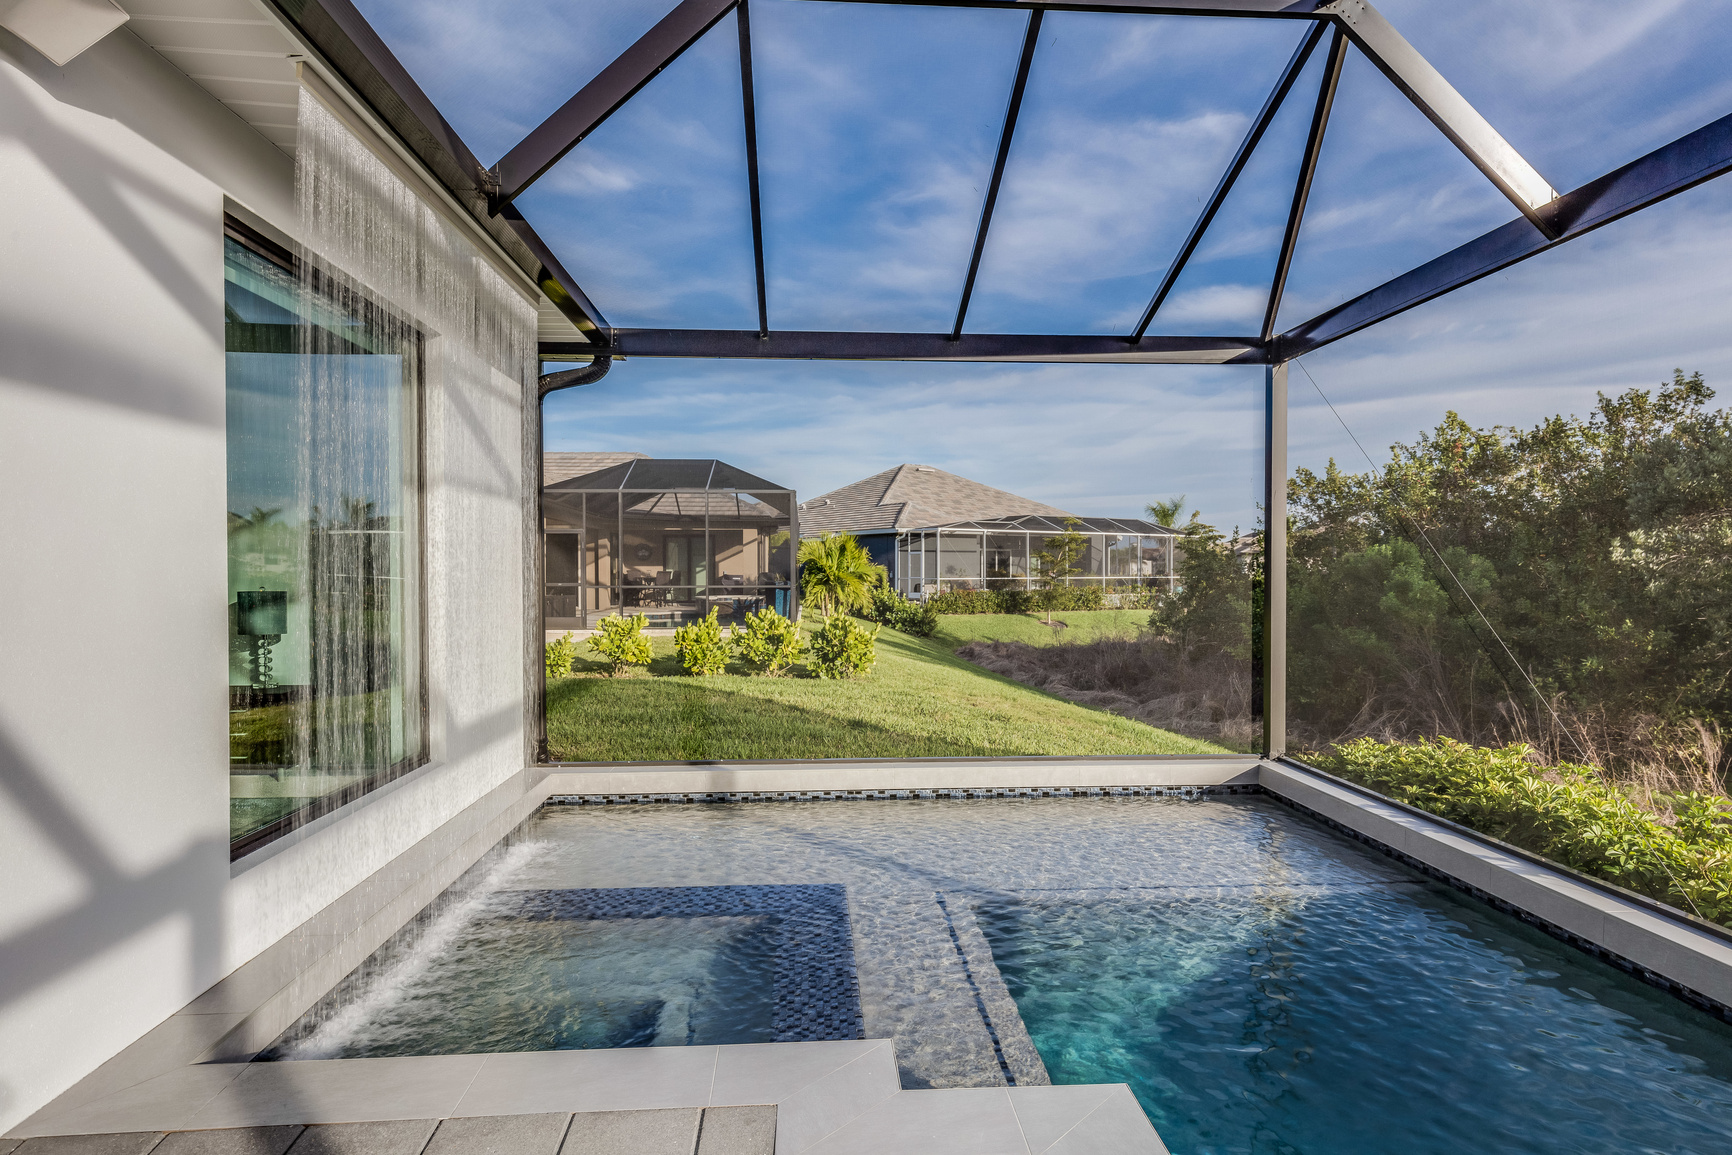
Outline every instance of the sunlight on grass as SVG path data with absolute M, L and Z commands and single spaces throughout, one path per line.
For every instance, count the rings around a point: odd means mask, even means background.
M 953 655 L 952 648 L 975 637 L 916 639 L 886 628 L 879 633 L 877 666 L 869 677 L 853 681 L 822 681 L 811 677 L 765 678 L 729 674 L 707 678 L 683 677 L 670 638 L 654 638 L 655 658 L 648 672 L 611 680 L 601 675 L 602 664 L 579 658 L 572 677 L 548 682 L 547 725 L 550 754 L 557 761 L 659 761 L 729 759 L 991 755 L 1219 755 L 1230 751 L 1111 714 L 1079 706 L 989 673 Z M 1069 618 L 1113 616 L 1108 612 L 1056 615 Z M 1031 617 L 1027 625 L 1049 636 L 1052 632 Z M 1147 612 L 1130 612 L 1142 624 Z
M 1066 623 L 1063 627 L 1047 627 L 1042 614 L 980 614 L 940 615 L 941 625 L 933 640 L 942 642 L 952 651 L 971 642 L 1018 642 L 1037 646 L 1094 642 L 1102 638 L 1135 637 L 1148 626 L 1150 610 L 1133 610 L 1054 611 L 1053 621 Z

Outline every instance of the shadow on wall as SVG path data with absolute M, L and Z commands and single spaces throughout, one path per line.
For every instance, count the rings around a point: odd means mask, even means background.
M 223 935 L 221 896 L 228 874 L 212 865 L 227 862 L 227 845 L 215 840 L 192 841 L 177 857 L 143 872 L 129 872 L 113 857 L 5 733 L 0 733 L 0 790 L 10 804 L 80 877 L 84 896 L 76 904 L 0 936 L 0 1012 L 7 1012 L 76 969 L 169 919 L 183 919 L 187 928 L 188 987 L 200 991 L 218 978 Z M 4 871 L 12 886 L 28 887 L 30 863 L 14 859 Z M 17 1113 L 17 1089 L 0 1084 L 0 1118 Z M 3 1048 L 17 1056 L 21 1039 L 6 1041 Z
M 158 172 L 149 171 L 117 150 L 100 148 L 91 137 L 53 122 L 43 111 L 40 97 L 29 92 L 7 68 L 0 68 L 0 134 L 25 150 L 52 176 L 53 184 L 36 195 L 77 205 L 137 267 L 132 275 L 148 282 L 210 338 L 210 350 L 222 350 L 224 313 L 219 282 L 199 275 L 196 266 L 162 239 L 162 225 L 139 206 L 188 228 L 211 229 L 212 252 L 219 252 L 218 194 L 213 185 L 204 204 Z M 0 311 L 0 350 L 6 350 L 3 372 L 19 382 L 219 430 L 224 427 L 223 407 L 191 383 L 144 359 L 130 359 L 101 341 L 74 339 L 76 318 L 67 318 L 66 340 L 45 340 L 39 326 L 9 310 Z M 149 141 L 154 125 L 132 123 L 143 108 L 162 112 L 160 96 L 140 90 L 137 101 L 122 100 L 116 76 L 104 72 L 103 44 L 60 71 L 8 33 L 0 29 L 0 61 L 21 70 L 62 104 L 126 125 Z M 92 289 L 101 284 L 102 269 L 78 271 Z M 136 40 L 123 31 L 111 38 Z

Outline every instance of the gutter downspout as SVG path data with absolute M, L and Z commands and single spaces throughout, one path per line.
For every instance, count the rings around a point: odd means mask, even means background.
M 534 511 L 531 545 L 535 578 L 534 596 L 529 605 L 533 637 L 540 643 L 529 649 L 531 683 L 536 689 L 532 710 L 533 728 L 532 763 L 544 763 L 550 760 L 546 732 L 545 696 L 546 692 L 544 603 L 546 594 L 545 567 L 546 530 L 540 507 L 542 493 L 545 485 L 542 422 L 542 403 L 550 392 L 594 383 L 605 377 L 611 368 L 612 356 L 598 353 L 587 367 L 539 375 L 532 423 L 533 469 L 534 487 L 530 496 Z

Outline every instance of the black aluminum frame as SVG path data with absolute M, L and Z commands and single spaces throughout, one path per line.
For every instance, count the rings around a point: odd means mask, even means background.
M 1516 203 L 1523 215 L 1456 249 L 1278 334 L 1274 326 L 1346 42 L 1354 43 L 1458 145 L 1463 135 L 1424 99 L 1417 82 L 1376 52 L 1375 31 L 1350 7 L 1319 0 L 1041 0 L 844 0 L 840 2 L 1026 11 L 1030 19 L 956 319 L 949 333 L 787 332 L 772 330 L 765 274 L 749 20 L 744 0 L 684 0 L 493 166 L 486 170 L 349 0 L 267 0 L 439 181 L 543 290 L 586 340 L 543 343 L 545 357 L 613 355 L 755 358 L 1280 364 L 1732 171 L 1732 116 L 1719 119 L 1545 204 Z M 1042 15 L 1049 10 L 1309 21 L 1316 26 L 1305 36 L 1159 285 L 1135 330 L 1126 336 L 971 334 L 962 329 L 1014 135 Z M 619 329 L 611 325 L 513 203 L 520 194 L 730 12 L 737 12 L 758 309 L 757 330 Z M 1148 330 L 1326 30 L 1335 33 L 1307 151 L 1263 325 L 1257 334 L 1204 337 L 1149 335 Z M 1469 154 L 1503 192 L 1511 191 L 1482 157 Z
M 685 0 L 507 154 L 480 182 L 492 189 L 490 209 L 520 221 L 510 202 L 732 10 L 737 12 L 758 312 L 757 330 L 621 329 L 599 325 L 606 350 L 616 355 L 734 358 L 873 360 L 994 360 L 1087 363 L 1276 364 L 1305 353 L 1732 170 L 1732 125 L 1721 120 L 1537 208 L 1521 204 L 1523 215 L 1477 240 L 1279 334 L 1275 328 L 1348 44 L 1362 41 L 1352 21 L 1319 0 L 1194 0 L 1190 3 L 1049 1 L 1034 7 L 1014 0 L 843 0 L 852 3 L 1025 10 L 1029 18 L 954 322 L 949 333 L 776 331 L 771 328 L 765 275 L 749 21 L 745 0 Z M 964 326 L 1007 164 L 1044 14 L 1050 10 L 1308 20 L 1315 26 L 1301 41 L 1157 288 L 1135 329 L 1129 335 L 966 333 Z M 1147 334 L 1157 315 L 1326 32 L 1333 34 L 1260 332 L 1202 338 Z M 550 341 L 540 348 L 548 358 L 592 354 L 592 345 Z M 1415 93 L 1384 61 L 1373 62 L 1412 97 Z M 588 301 L 568 277 L 556 277 L 577 300 Z M 1446 135 L 1457 138 L 1440 117 L 1425 109 Z

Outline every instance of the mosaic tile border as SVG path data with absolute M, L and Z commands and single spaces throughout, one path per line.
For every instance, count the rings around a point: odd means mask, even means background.
M 610 805 L 745 803 L 842 801 L 898 801 L 1130 797 L 1166 797 L 1190 799 L 1212 796 L 1262 794 L 1265 788 L 1256 784 L 1224 784 L 1207 786 L 1034 787 L 764 791 L 609 794 L 556 794 L 546 798 L 545 805 L 603 806 Z
M 1658 973 L 1599 944 L 1547 920 L 1291 799 L 1259 786 L 1258 790 L 1283 805 L 1434 880 L 1438 881 L 1630 975 L 1635 978 L 1725 1022 L 1732 1023 L 1732 1007 Z
M 677 887 L 583 888 L 519 892 L 516 904 L 498 904 L 489 914 L 505 918 L 602 920 L 750 916 L 770 918 L 779 937 L 772 982 L 774 1042 L 855 1040 L 865 1036 L 845 885 L 831 884 L 753 884 Z

